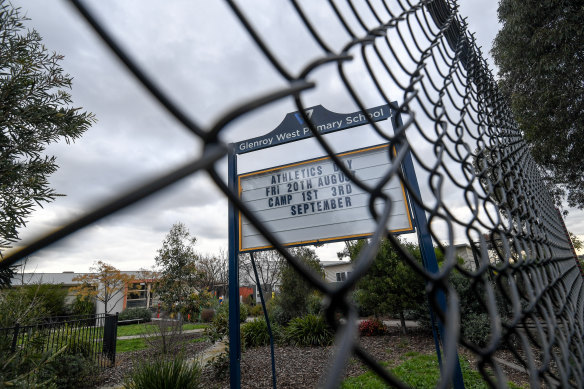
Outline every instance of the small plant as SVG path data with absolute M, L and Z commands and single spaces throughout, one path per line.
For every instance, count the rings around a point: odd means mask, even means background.
M 211 359 L 207 364 L 210 368 L 213 374 L 213 377 L 217 380 L 225 380 L 229 376 L 230 366 L 229 346 L 228 343 L 226 349 L 221 353 Z
M 142 335 L 144 340 L 152 346 L 160 349 L 161 353 L 164 354 L 175 351 L 181 339 L 183 322 L 179 320 L 158 320 L 153 322 L 149 325 L 145 326 L 145 333 Z
M 201 321 L 206 323 L 210 323 L 213 319 L 215 315 L 215 310 L 208 308 L 201 311 Z
M 228 317 L 227 313 L 221 310 L 218 310 L 210 325 L 205 330 L 205 334 L 210 338 L 211 342 L 215 342 L 223 338 L 227 334 L 228 330 Z
M 387 327 L 380 320 L 376 318 L 366 320 L 362 321 L 359 325 L 359 331 L 362 336 L 379 336 L 384 335 L 387 331 Z
M 146 308 L 128 308 L 121 312 L 118 316 L 118 321 L 131 320 L 140 319 L 144 322 L 150 322 L 151 320 L 152 314 L 150 310 Z
M 201 387 L 200 379 L 202 369 L 200 363 L 194 361 L 191 363 L 187 362 L 181 355 L 170 360 L 158 359 L 153 362 L 147 361 L 135 368 L 131 375 L 124 383 L 123 387 L 130 389 L 165 388 L 197 388 Z
M 270 344 L 270 338 L 266 321 L 263 319 L 258 319 L 245 323 L 241 328 L 241 336 L 242 342 L 245 347 L 256 347 L 268 345 Z M 271 328 L 275 339 L 280 338 L 280 333 L 279 326 L 271 323 Z
M 323 317 L 315 315 L 308 315 L 292 319 L 289 323 L 285 331 L 285 335 L 286 341 L 293 345 L 300 346 L 326 346 L 331 344 L 333 340 L 333 333 Z
M 248 309 L 246 305 L 245 304 L 241 304 L 240 307 L 240 322 L 243 323 L 245 322 L 248 316 Z

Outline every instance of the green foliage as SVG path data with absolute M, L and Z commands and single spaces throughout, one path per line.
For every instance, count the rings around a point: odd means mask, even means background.
M 61 285 L 47 284 L 40 284 L 36 285 L 31 285 L 23 286 L 26 293 L 25 296 L 29 302 L 36 298 L 40 298 L 42 306 L 43 306 L 49 316 L 63 316 L 68 314 L 65 300 L 67 296 L 68 290 Z
M 263 309 L 261 305 L 262 304 L 257 304 L 253 306 L 251 306 L 248 310 L 249 316 L 258 317 L 263 315 Z
M 28 325 L 36 323 L 41 318 L 49 316 L 49 314 L 42 299 L 38 295 L 30 301 L 27 289 L 23 288 L 11 288 L 0 292 L 0 328 L 11 327 L 18 323 L 21 325 Z
M 76 315 L 90 315 L 95 313 L 95 303 L 91 298 L 83 296 L 77 295 L 75 299 L 69 308 L 71 314 Z
M 485 347 L 489 342 L 491 329 L 488 315 L 485 313 L 478 313 L 470 312 L 461 317 L 461 334 L 466 340 L 471 342 L 479 347 Z
M 333 338 L 333 332 L 322 316 L 312 315 L 307 315 L 303 317 L 296 317 L 289 322 L 284 334 L 286 342 L 296 346 L 326 346 L 332 344 Z
M 192 236 L 186 226 L 182 223 L 178 222 L 172 226 L 155 258 L 156 265 L 160 268 L 160 276 L 155 290 L 167 311 L 174 312 L 182 312 L 183 314 L 190 309 L 199 309 L 198 303 L 191 301 L 198 292 L 197 287 L 202 288 L 200 284 L 202 277 L 197 268 L 197 263 L 199 256 L 194 249 L 196 238 Z M 195 312 L 198 316 L 199 311 Z
M 158 359 L 154 361 L 146 361 L 140 364 L 133 371 L 129 379 L 124 382 L 124 388 L 131 389 L 164 388 L 201 388 L 201 375 L 202 369 L 199 363 L 195 361 L 191 363 L 187 362 L 182 356 L 178 356 L 171 360 Z
M 268 345 L 270 344 L 270 339 L 267 324 L 264 318 L 259 318 L 241 325 L 241 336 L 242 344 L 246 347 L 256 347 Z M 279 340 L 282 335 L 282 331 L 278 325 L 274 323 L 270 323 L 275 342 Z
M 323 311 L 322 298 L 320 294 L 316 292 L 312 292 L 308 297 L 307 302 L 307 312 L 308 314 L 319 315 L 323 313 Z
M 310 295 L 313 294 L 314 290 L 301 274 L 299 274 L 290 264 L 285 263 L 281 269 L 282 278 L 280 288 L 280 293 L 277 302 L 281 309 L 277 314 L 277 322 L 283 324 L 295 317 L 299 317 L 307 314 L 308 303 Z M 317 274 L 323 277 L 324 275 L 319 260 L 314 251 L 306 247 L 291 249 L 290 252 L 298 258 Z
M 208 292 L 203 291 L 199 293 L 191 293 L 186 299 L 180 308 L 180 313 L 181 311 L 184 320 L 187 320 L 190 316 L 190 321 L 196 321 L 199 319 L 200 313 L 202 309 L 208 309 L 215 305 L 215 298 Z
M 33 29 L 24 28 L 23 22 L 26 18 L 9 1 L 0 1 L 0 39 L 2 46 L 0 54 L 0 145 L 0 241 L 18 241 L 18 229 L 25 225 L 27 216 L 35 206 L 53 201 L 59 194 L 49 187 L 48 176 L 57 170 L 56 157 L 43 155 L 48 144 L 62 140 L 70 142 L 80 137 L 95 120 L 92 114 L 71 106 L 71 96 L 66 90 L 71 88 L 72 79 L 60 66 L 63 56 L 56 53 L 50 53 L 44 46 L 40 35 Z
M 584 166 L 581 162 L 584 154 L 584 145 L 581 141 L 584 137 L 584 73 L 582 69 L 582 59 L 584 55 L 584 33 L 582 27 L 584 11 L 581 1 L 570 1 L 552 0 L 537 2 L 527 2 L 520 0 L 500 0 L 498 14 L 502 27 L 494 42 L 492 53 L 499 70 L 499 84 L 502 91 L 510 100 L 513 114 L 531 147 L 534 159 L 547 170 L 549 179 L 567 190 L 569 206 L 584 208 Z
M 378 336 L 383 335 L 387 332 L 387 328 L 383 322 L 376 318 L 365 320 L 359 323 L 359 331 L 362 336 Z
M 248 310 L 247 305 L 243 304 L 240 304 L 240 323 L 244 323 L 246 320 L 248 316 Z
M 150 322 L 152 317 L 152 313 L 150 309 L 144 308 L 127 308 L 121 312 L 118 316 L 118 321 L 140 319 L 144 322 Z
M 227 302 L 224 302 L 217 311 L 211 323 L 207 328 L 205 332 L 212 342 L 216 342 L 226 336 L 228 332 L 228 307 Z
M 81 387 L 86 387 L 96 369 L 96 365 L 89 359 L 81 354 L 66 352 L 57 356 L 43 367 L 39 372 L 38 378 L 42 381 L 46 381 L 51 380 L 59 388 L 75 389 Z
M 374 261 L 367 273 L 357 284 L 358 291 L 354 296 L 361 310 L 371 313 L 377 317 L 387 314 L 398 314 L 402 320 L 402 330 L 405 330 L 405 311 L 413 309 L 425 303 L 425 282 L 400 255 L 393 247 L 389 241 L 383 240 L 380 246 Z M 366 246 L 367 241 L 361 240 L 348 246 L 349 254 L 352 261 L 356 260 L 360 251 Z M 419 248 L 411 244 L 404 244 L 416 259 L 421 263 Z

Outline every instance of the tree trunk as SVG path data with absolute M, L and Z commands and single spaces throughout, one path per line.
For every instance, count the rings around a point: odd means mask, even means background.
M 405 318 L 403 310 L 400 310 L 400 316 L 401 328 L 401 332 L 404 336 L 405 335 L 407 334 L 407 330 L 406 325 Z

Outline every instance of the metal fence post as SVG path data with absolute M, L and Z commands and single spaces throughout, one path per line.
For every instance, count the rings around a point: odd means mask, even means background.
M 103 348 L 103 352 L 110 361 L 111 365 L 115 364 L 116 345 L 117 331 L 118 313 L 114 314 L 116 315 L 105 314 L 104 321 L 104 329 Z

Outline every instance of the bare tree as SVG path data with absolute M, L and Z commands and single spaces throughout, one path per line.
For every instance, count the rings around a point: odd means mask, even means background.
M 276 286 L 280 283 L 282 269 L 283 259 L 277 251 L 271 250 L 253 253 L 254 257 L 259 279 L 263 290 L 266 294 L 275 291 Z M 240 257 L 240 277 L 243 282 L 247 282 L 252 284 L 256 284 L 256 282 L 250 255 L 248 254 L 242 254 Z
M 198 268 L 202 275 L 201 283 L 209 290 L 216 290 L 217 287 L 226 285 L 228 276 L 227 271 L 227 259 L 223 252 L 218 255 L 210 255 L 208 254 L 200 258 L 198 264 Z

